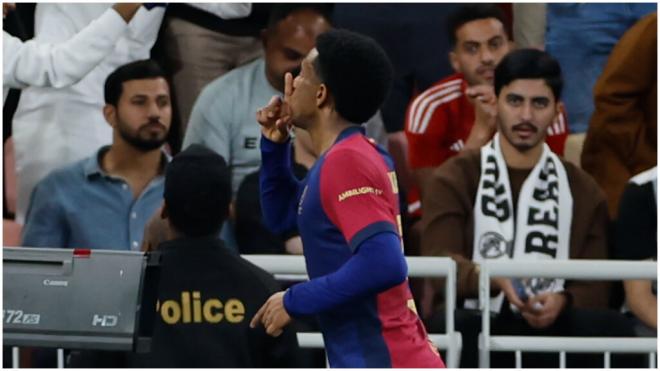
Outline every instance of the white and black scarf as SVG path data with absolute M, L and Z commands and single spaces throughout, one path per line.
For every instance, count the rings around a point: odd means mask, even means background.
M 551 152 L 547 144 L 544 144 L 542 156 L 524 182 L 520 192 L 514 221 L 511 188 L 506 163 L 501 151 L 499 133 L 491 141 L 481 149 L 481 172 L 474 210 L 475 223 L 472 260 L 477 264 L 489 259 L 539 260 L 554 259 L 565 260 L 569 258 L 570 232 L 573 208 L 573 200 L 566 172 L 558 156 Z M 564 279 L 524 279 L 522 285 L 529 296 L 548 291 L 563 291 Z M 499 313 L 503 299 L 502 293 L 491 300 L 491 309 Z M 466 300 L 465 308 L 478 308 L 478 300 Z

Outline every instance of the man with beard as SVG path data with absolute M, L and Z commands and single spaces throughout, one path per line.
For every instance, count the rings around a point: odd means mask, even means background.
M 170 127 L 171 117 L 170 90 L 163 71 L 153 60 L 143 60 L 121 66 L 108 76 L 105 82 L 103 115 L 113 130 L 113 141 L 111 145 L 100 148 L 95 155 L 63 168 L 53 171 L 37 185 L 32 195 L 23 236 L 23 247 L 78 247 L 119 250 L 139 250 L 145 223 L 161 204 L 164 186 L 163 174 L 169 158 L 161 149 Z
M 522 49 L 510 53 L 500 62 L 494 72 L 494 86 L 497 108 L 497 135 L 483 147 L 464 151 L 433 171 L 429 186 L 434 191 L 424 195 L 422 250 L 427 256 L 449 256 L 457 262 L 457 300 L 464 307 L 456 311 L 456 329 L 463 334 L 462 367 L 477 367 L 477 337 L 481 327 L 478 293 L 480 264 L 488 260 L 542 261 L 607 258 L 607 205 L 602 191 L 588 174 L 553 153 L 545 142 L 548 128 L 561 113 L 560 97 L 563 84 L 559 63 L 548 54 L 534 49 Z M 606 310 L 608 299 L 607 284 L 602 282 L 531 279 L 527 280 L 496 278 L 491 282 L 492 333 L 502 335 L 581 336 L 632 336 L 631 328 L 620 313 Z M 523 366 L 557 367 L 557 354 L 526 354 L 523 360 Z M 573 354 L 568 356 L 569 365 L 576 367 L 603 367 L 601 354 L 591 358 Z M 496 352 L 493 356 L 493 366 L 513 367 L 513 355 Z M 429 327 L 438 332 L 444 321 L 439 310 Z

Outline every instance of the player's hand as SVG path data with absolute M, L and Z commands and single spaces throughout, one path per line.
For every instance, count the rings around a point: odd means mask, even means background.
M 283 143 L 289 137 L 288 130 L 292 124 L 291 119 L 292 113 L 288 103 L 293 92 L 293 77 L 291 73 L 285 73 L 285 86 L 284 99 L 277 96 L 272 97 L 267 106 L 258 110 L 256 114 L 256 120 L 261 126 L 261 130 L 263 135 L 270 140 L 277 143 Z
M 520 298 L 516 292 L 512 284 L 510 279 L 506 278 L 494 278 L 493 281 L 496 286 L 500 288 L 500 289 L 504 294 L 509 302 L 515 306 L 520 310 L 524 310 L 522 309 L 525 308 L 525 304 Z
M 565 307 L 567 303 L 567 299 L 563 294 L 550 292 L 537 295 L 530 298 L 521 312 L 522 315 L 531 327 L 538 329 L 542 329 L 552 325 Z
M 259 323 L 263 324 L 267 334 L 276 337 L 282 334 L 283 328 L 291 322 L 291 318 L 285 308 L 283 303 L 284 291 L 280 291 L 272 295 L 254 316 L 250 323 L 250 327 L 254 328 L 259 325 Z

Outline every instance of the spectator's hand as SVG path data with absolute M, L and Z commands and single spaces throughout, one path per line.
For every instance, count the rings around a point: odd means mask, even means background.
M 289 127 L 291 126 L 291 111 L 288 102 L 293 91 L 293 77 L 291 73 L 285 73 L 285 89 L 283 101 L 279 96 L 274 96 L 269 102 L 267 106 L 258 110 L 256 116 L 257 121 L 261 126 L 261 130 L 263 135 L 270 140 L 277 143 L 282 143 L 287 140 Z
M 267 334 L 276 337 L 282 334 L 283 328 L 291 322 L 291 318 L 283 305 L 284 291 L 280 291 L 272 295 L 254 316 L 250 323 L 250 328 L 255 328 L 260 323 L 262 323 L 265 329 Z
M 567 298 L 562 294 L 549 292 L 547 293 L 543 293 L 530 298 L 521 312 L 522 315 L 531 327 L 538 329 L 542 329 L 552 325 L 565 307 L 567 303 Z
M 15 3 L 3 3 L 3 19 L 6 17 L 9 12 L 13 11 L 16 7 Z
M 469 88 L 465 91 L 468 97 L 475 107 L 475 124 L 488 128 L 494 133 L 496 129 L 497 105 L 496 107 L 497 99 L 492 85 L 478 85 Z
M 496 286 L 499 287 L 506 297 L 508 301 L 522 311 L 525 306 L 525 304 L 520 298 L 516 292 L 512 284 L 510 279 L 506 278 L 494 278 L 493 281 Z
M 497 108 L 496 104 L 497 100 L 493 87 L 489 85 L 479 85 L 471 87 L 466 90 L 466 94 L 473 105 L 475 109 L 475 123 L 466 142 L 466 147 L 473 148 L 478 148 L 487 143 L 497 130 L 496 118 L 497 116 Z
M 129 23 L 140 7 L 143 3 L 117 3 L 113 5 L 113 9 L 123 18 L 126 23 Z

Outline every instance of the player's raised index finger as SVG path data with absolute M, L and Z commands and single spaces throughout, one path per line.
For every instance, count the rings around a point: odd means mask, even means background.
M 293 77 L 291 73 L 289 72 L 288 71 L 285 75 L 285 79 L 284 96 L 285 100 L 288 100 L 292 94 L 293 88 Z

